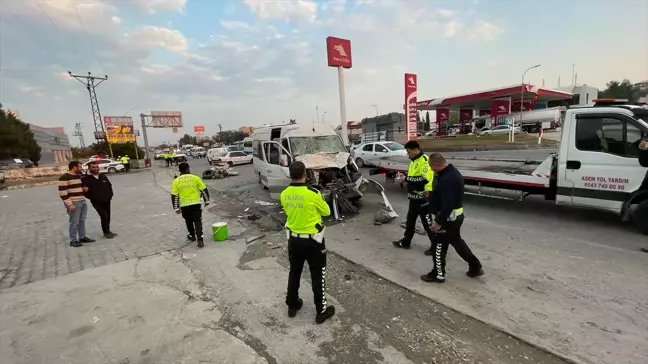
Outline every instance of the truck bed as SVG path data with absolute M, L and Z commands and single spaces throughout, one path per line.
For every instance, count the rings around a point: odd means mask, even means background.
M 448 158 L 447 161 L 455 166 L 462 174 L 465 180 L 471 184 L 482 182 L 492 184 L 513 185 L 543 188 L 549 187 L 551 168 L 553 157 L 551 156 L 542 161 L 499 159 L 455 158 Z M 370 161 L 381 171 L 386 172 L 398 172 L 406 174 L 410 161 L 407 156 L 395 156 L 391 157 L 384 157 Z

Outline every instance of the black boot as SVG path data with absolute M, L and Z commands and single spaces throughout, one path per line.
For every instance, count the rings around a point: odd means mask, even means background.
M 328 306 L 324 311 L 323 313 L 317 313 L 316 318 L 316 324 L 320 324 L 324 322 L 328 319 L 334 316 L 335 312 L 335 307 L 333 306 Z
M 445 277 L 444 279 L 440 279 L 435 271 L 430 272 L 430 273 L 420 276 L 420 279 L 426 282 L 431 283 L 445 283 Z
M 482 268 L 474 269 L 470 268 L 469 271 L 466 272 L 466 275 L 471 278 L 476 278 L 481 276 L 485 274 Z
M 189 234 L 188 233 L 187 238 L 188 240 L 192 241 L 196 241 L 196 239 L 195 235 Z
M 392 243 L 395 247 L 405 249 L 410 249 L 411 243 L 412 242 L 406 242 L 405 239 L 399 239 L 401 240 L 393 241 Z
M 71 247 L 81 247 L 84 245 L 78 241 L 71 241 L 70 244 Z
M 434 247 L 430 247 L 430 248 L 424 251 L 424 255 L 427 256 L 434 256 L 435 252 L 435 251 Z
M 303 300 L 300 298 L 299 297 L 297 306 L 293 307 L 288 307 L 288 316 L 292 318 L 296 316 L 297 312 L 302 308 L 303 304 Z
M 197 246 L 200 248 L 204 247 L 204 242 L 202 237 L 200 237 L 199 239 L 198 237 Z

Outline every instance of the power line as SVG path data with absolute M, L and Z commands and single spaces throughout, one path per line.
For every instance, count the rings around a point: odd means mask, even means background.
M 79 22 L 85 35 L 86 39 L 90 47 L 93 57 L 99 66 L 105 71 L 105 69 L 99 60 L 97 56 L 97 53 L 91 41 L 87 31 L 81 18 L 77 10 L 76 3 L 75 5 L 75 0 L 70 0 L 72 4 L 74 11 Z
M 64 40 L 66 39 L 63 35 L 59 28 L 51 18 L 42 6 L 39 1 L 35 1 L 37 5 L 48 20 L 51 25 L 55 28 L 58 33 Z M 72 51 L 72 52 L 76 57 L 76 59 L 81 59 L 78 54 L 74 48 L 75 47 L 70 47 Z

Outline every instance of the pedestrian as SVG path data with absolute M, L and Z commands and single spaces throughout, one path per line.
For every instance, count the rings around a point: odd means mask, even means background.
M 164 159 L 166 163 L 166 167 L 169 167 L 171 164 L 171 156 L 170 152 L 165 150 L 163 154 Z
M 437 234 L 435 240 L 434 267 L 430 273 L 421 276 L 422 280 L 427 282 L 444 283 L 446 276 L 446 256 L 449 245 L 452 245 L 461 258 L 468 263 L 469 269 L 466 274 L 470 277 L 475 278 L 484 274 L 481 263 L 468 246 L 461 236 L 461 227 L 465 218 L 463 213 L 464 183 L 462 175 L 452 164 L 448 164 L 444 157 L 438 153 L 432 153 L 429 158 L 429 165 L 436 175 L 437 183 L 433 191 L 428 194 L 430 212 L 435 215 L 430 228 Z
M 289 317 L 295 317 L 297 313 L 303 306 L 303 301 L 299 296 L 300 281 L 304 263 L 308 262 L 316 310 L 316 323 L 320 325 L 335 314 L 335 307 L 327 304 L 326 295 L 326 249 L 324 235 L 324 227 L 322 217 L 330 215 L 330 209 L 319 191 L 309 186 L 306 182 L 306 168 L 303 162 L 296 161 L 289 165 L 289 172 L 292 183 L 282 191 L 280 200 L 287 219 L 286 230 L 288 241 L 288 252 L 290 267 L 286 299 Z
M 191 241 L 197 241 L 197 247 L 204 247 L 203 234 L 202 218 L 201 197 L 206 207 L 210 203 L 209 196 L 206 186 L 201 178 L 190 173 L 190 168 L 188 163 L 184 162 L 179 164 L 179 170 L 181 174 L 172 182 L 171 191 L 173 208 L 177 214 L 181 214 L 186 223 L 188 233 L 187 238 Z
M 77 161 L 71 161 L 68 165 L 68 172 L 59 177 L 58 182 L 58 187 L 59 195 L 63 201 L 69 218 L 69 231 L 70 246 L 75 247 L 81 247 L 85 243 L 91 243 L 96 241 L 86 236 L 85 222 L 87 214 L 87 206 L 84 194 L 88 189 L 82 186 L 81 175 L 81 163 Z
M 91 203 L 97 212 L 100 218 L 102 231 L 106 239 L 111 239 L 117 236 L 117 234 L 113 233 L 110 228 L 111 214 L 111 200 L 113 196 L 113 191 L 111 183 L 105 174 L 100 174 L 99 164 L 95 161 L 93 161 L 88 164 L 89 174 L 83 177 L 82 178 L 82 183 L 85 188 L 85 196 Z
M 126 173 L 127 172 L 130 170 L 130 159 L 128 155 L 125 155 L 120 158 L 121 163 L 124 165 Z
M 397 248 L 409 249 L 415 233 L 416 224 L 416 220 L 420 219 L 430 241 L 431 247 L 425 251 L 425 256 L 431 256 L 434 252 L 434 241 L 435 235 L 430 227 L 429 215 L 427 211 L 427 206 L 424 206 L 427 202 L 424 196 L 424 191 L 431 192 L 433 187 L 434 173 L 430 167 L 428 161 L 428 157 L 423 153 L 419 144 L 417 141 L 411 140 L 405 144 L 406 151 L 411 161 L 409 165 L 408 172 L 406 177 L 408 196 L 409 202 L 404 235 L 402 239 L 392 242 Z

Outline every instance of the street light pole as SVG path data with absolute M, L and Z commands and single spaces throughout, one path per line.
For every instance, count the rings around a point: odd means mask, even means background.
M 374 104 L 371 105 L 376 109 L 376 117 L 380 116 L 379 115 L 378 107 Z
M 320 120 L 319 113 L 319 109 L 317 105 L 316 107 L 316 111 L 317 121 L 319 124 Z
M 324 111 L 321 115 L 321 122 L 324 123 L 324 117 L 327 112 L 328 111 Z
M 538 64 L 531 67 L 530 67 L 523 72 L 521 84 L 521 94 L 520 103 L 519 122 L 519 123 L 522 128 L 523 110 L 524 93 L 525 91 L 524 82 L 524 78 L 527 72 L 532 69 L 537 68 L 541 66 L 541 64 Z M 511 127 L 511 142 L 515 142 L 515 120 L 513 120 L 513 124 Z

